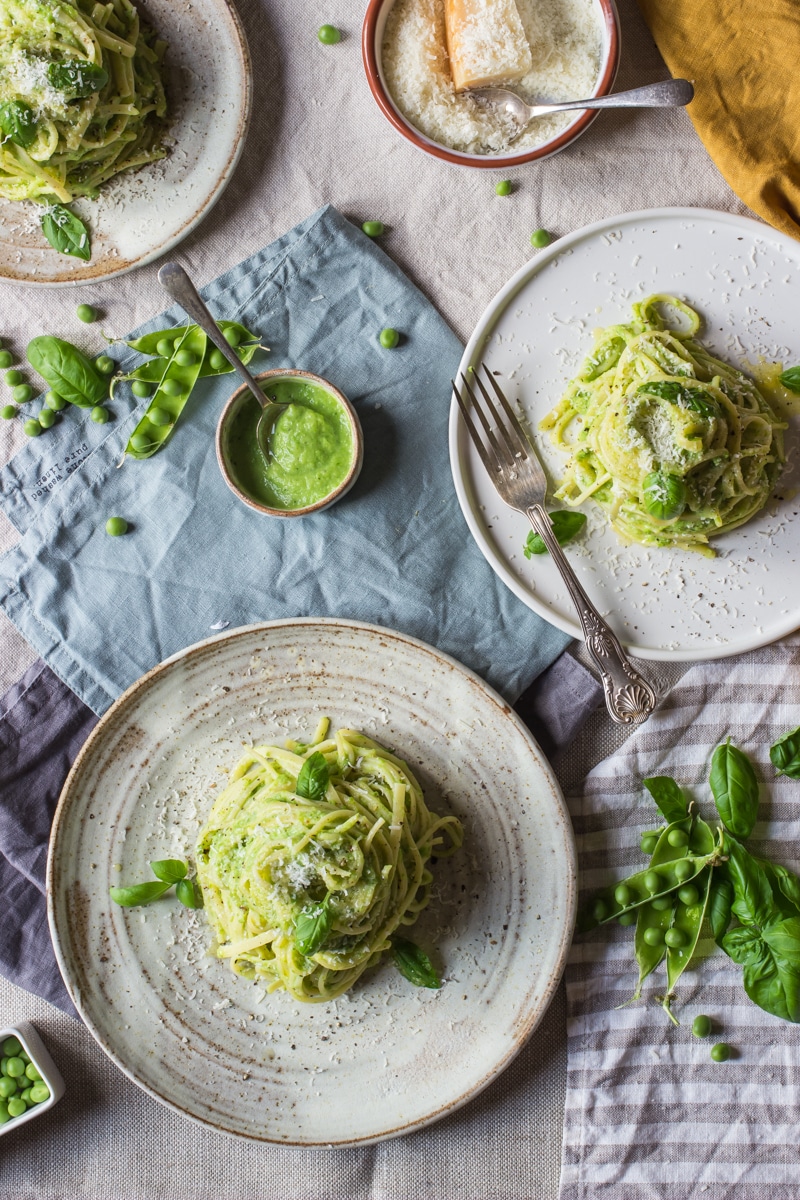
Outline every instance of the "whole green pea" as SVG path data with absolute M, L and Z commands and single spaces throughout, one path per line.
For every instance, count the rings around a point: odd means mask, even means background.
M 185 390 L 184 385 L 177 379 L 166 379 L 160 386 L 161 390 L 165 395 L 175 397 L 182 395 Z
M 339 29 L 332 25 L 328 24 L 323 24 L 318 31 L 318 40 L 322 43 L 327 45 L 338 44 L 341 40 L 341 33 Z
M 0 1060 L 0 1074 L 6 1074 L 6 1068 L 9 1056 L 3 1056 Z
M 622 926 L 630 926 L 637 922 L 637 914 L 632 911 L 621 913 L 618 918 L 618 923 Z
M 227 364 L 227 360 L 221 351 L 217 347 L 209 354 L 209 364 L 213 370 L 218 371 L 224 368 Z
M 31 1095 L 31 1088 L 27 1086 L 20 1094 L 21 1098 L 30 1106 L 32 1104 Z
M 76 310 L 76 315 L 81 322 L 89 324 L 94 322 L 97 318 L 97 312 L 94 307 L 85 303 L 81 303 Z
M 144 451 L 150 448 L 154 441 L 147 434 L 141 433 L 135 433 L 131 435 L 130 441 L 133 448 L 139 451 Z
M 0 369 L 4 370 L 12 365 L 13 361 L 13 356 L 9 350 L 2 350 L 0 353 Z
M 664 884 L 661 876 L 655 871 L 648 871 L 644 877 L 644 885 L 651 894 L 663 890 Z
M 622 907 L 627 907 L 634 898 L 634 892 L 628 884 L 621 883 L 615 888 L 614 897 L 617 903 Z
M 53 411 L 62 411 L 66 406 L 66 402 L 59 394 L 51 390 L 45 394 L 45 403 L 47 407 Z
M 108 422 L 110 414 L 106 408 L 100 404 L 91 408 L 90 416 L 92 421 L 98 424 L 104 424 Z
M 26 1065 L 23 1059 L 17 1055 L 9 1057 L 6 1066 L 5 1074 L 11 1078 L 16 1079 L 24 1075 Z
M 656 911 L 664 911 L 671 907 L 672 907 L 673 901 L 672 896 L 658 896 L 650 902 L 652 908 Z
M 705 1038 L 710 1034 L 712 1026 L 711 1018 L 706 1015 L 702 1014 L 695 1017 L 692 1026 L 692 1034 L 698 1038 Z
M 5 1070 L 5 1060 L 9 1057 L 18 1055 L 22 1049 L 22 1044 L 16 1036 L 12 1035 L 5 1039 L 2 1045 L 3 1059 L 0 1063 L 0 1069 Z
M 5 381 L 8 386 L 12 388 L 21 384 L 24 382 L 24 375 L 19 369 L 14 369 L 7 372 L 5 376 Z
M 0 1098 L 7 1099 L 16 1093 L 18 1089 L 17 1082 L 12 1078 L 4 1076 L 0 1078 Z
M 95 365 L 102 374 L 111 374 L 115 370 L 116 364 L 113 358 L 107 355 L 101 355 L 95 359 Z
M 196 360 L 195 354 L 186 349 L 180 349 L 175 355 L 175 362 L 181 366 L 190 366 L 195 364 Z
M 658 841 L 658 835 L 652 833 L 641 836 L 640 846 L 643 853 L 651 855 L 655 849 Z
M 31 1087 L 30 1092 L 30 1099 L 35 1104 L 41 1103 L 50 1098 L 50 1091 L 44 1083 L 38 1083 Z
M 609 914 L 609 906 L 604 900 L 598 899 L 593 904 L 591 908 L 591 914 L 594 920 L 599 922 L 604 920 Z
M 24 423 L 23 428 L 26 435 L 30 437 L 35 437 L 40 435 L 43 430 L 38 420 L 29 417 Z
M 684 859 L 676 861 L 673 867 L 674 876 L 679 883 L 683 883 L 692 876 L 694 869 L 693 864 Z
M 389 349 L 395 348 L 398 344 L 400 340 L 400 335 L 397 330 L 390 328 L 384 328 L 379 335 L 379 341 L 382 347 Z
M 242 339 L 242 336 L 239 330 L 235 328 L 229 328 L 225 330 L 223 335 L 225 340 L 231 347 L 235 347 L 239 345 Z
M 135 396 L 139 398 L 148 398 L 152 392 L 152 385 L 146 381 L 142 380 L 134 380 L 132 384 L 132 391 Z
M 40 425 L 44 429 L 48 429 L 52 427 L 56 420 L 56 416 L 54 412 L 48 408 L 44 408 L 38 415 L 37 419 Z
M 160 357 L 169 358 L 173 354 L 174 338 L 168 338 L 166 337 L 159 340 L 156 345 L 156 352 Z
M 697 904 L 699 899 L 699 890 L 692 884 L 684 884 L 678 891 L 678 896 L 680 900 L 685 906 L 690 907 Z
M 544 228 L 539 228 L 532 233 L 530 238 L 531 244 L 534 248 L 544 248 L 550 244 L 551 240 L 551 236 Z
M 661 929 L 655 926 L 651 926 L 645 929 L 642 936 L 645 942 L 650 946 L 654 947 L 662 945 L 664 941 L 664 935 Z
M 723 1062 L 728 1060 L 731 1055 L 731 1047 L 727 1044 L 722 1042 L 716 1044 L 711 1048 L 710 1055 L 715 1062 Z
M 5 1102 L 0 1099 L 0 1126 L 6 1124 L 11 1118 Z
M 15 405 L 4 405 L 0 411 L 0 415 L 4 419 L 11 419 L 17 416 L 18 410 Z
M 15 386 L 12 390 L 12 395 L 15 402 L 19 404 L 24 404 L 30 401 L 34 394 L 33 388 L 29 384 L 25 383 Z
M 667 841 L 672 847 L 677 848 L 683 847 L 687 845 L 689 840 L 687 832 L 681 829 L 672 829 L 667 836 Z
M 384 234 L 385 228 L 383 222 L 376 220 L 369 220 L 362 223 L 362 230 L 368 237 L 378 237 Z
M 158 427 L 162 427 L 171 423 L 171 418 L 168 412 L 161 408 L 157 407 L 153 407 L 148 413 L 148 417 L 152 425 Z
M 10 1117 L 17 1117 L 23 1115 L 27 1110 L 27 1104 L 20 1096 L 13 1096 L 8 1101 L 7 1110 Z
M 510 180 L 501 180 L 496 183 L 495 188 L 495 193 L 499 196 L 506 196 L 512 193 L 513 186 Z
M 115 516 L 110 518 L 106 521 L 105 530 L 108 535 L 114 537 L 122 536 L 127 533 L 129 527 L 127 521 L 121 517 Z
M 41 1080 L 42 1077 L 35 1064 L 32 1062 L 26 1065 L 25 1075 L 30 1080 L 34 1082 Z
M 664 935 L 664 940 L 667 946 L 671 948 L 676 949 L 683 947 L 688 940 L 686 935 L 680 928 L 669 928 Z

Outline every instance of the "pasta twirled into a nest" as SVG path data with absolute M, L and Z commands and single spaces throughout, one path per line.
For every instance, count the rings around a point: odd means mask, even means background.
M 699 314 L 675 297 L 664 293 L 633 305 L 633 321 L 596 331 L 594 349 L 556 407 L 540 422 L 555 444 L 573 455 L 555 497 L 575 508 L 591 497 L 607 512 L 611 525 L 623 541 L 696 550 L 713 556 L 707 539 L 740 526 L 764 507 L 784 462 L 782 423 L 749 377 L 710 354 L 695 338 L 700 326 Z M 689 322 L 686 329 L 668 328 L 658 306 L 676 309 Z
M 0 195 L 6 199 L 68 202 L 77 196 L 96 196 L 101 185 L 117 174 L 165 156 L 161 140 L 167 108 L 162 65 L 166 45 L 141 19 L 131 0 L 111 0 L 106 4 L 89 0 L 0 0 Z
M 203 892 L 205 911 L 215 933 L 217 957 L 228 958 L 234 971 L 249 978 L 265 977 L 269 990 L 284 989 L 303 1001 L 326 1001 L 344 993 L 388 948 L 397 928 L 413 924 L 428 901 L 432 877 L 427 865 L 432 854 L 439 856 L 461 845 L 462 827 L 455 816 L 438 817 L 427 809 L 419 784 L 406 764 L 366 736 L 346 728 L 324 741 L 328 723 L 324 721 L 312 745 L 260 746 L 250 749 L 232 773 L 231 782 L 216 801 L 196 846 L 197 874 Z

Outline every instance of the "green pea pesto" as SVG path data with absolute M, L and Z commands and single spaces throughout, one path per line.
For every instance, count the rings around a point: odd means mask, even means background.
M 353 436 L 347 414 L 334 396 L 316 385 L 300 379 L 287 379 L 269 383 L 265 390 L 267 395 L 280 403 L 289 405 L 276 420 L 270 436 L 271 457 L 265 460 L 256 443 L 256 427 L 261 413 L 253 397 L 245 399 L 231 421 L 228 445 L 230 470 L 240 488 L 253 499 L 272 508 L 288 511 L 311 506 L 331 494 L 348 475 L 354 452 Z

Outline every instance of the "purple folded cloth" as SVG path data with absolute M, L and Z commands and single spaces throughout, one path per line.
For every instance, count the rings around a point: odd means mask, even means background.
M 3 920 L 0 929 L 0 973 L 15 984 L 47 1000 L 65 1012 L 76 1015 L 59 972 L 50 939 L 46 915 L 45 880 L 47 849 L 51 822 L 63 783 L 75 758 L 99 718 L 41 661 L 36 661 L 0 702 L 0 894 L 3 900 Z M 569 654 L 562 654 L 527 690 L 516 705 L 520 715 L 548 754 L 568 743 L 601 699 L 602 689 L 593 676 Z

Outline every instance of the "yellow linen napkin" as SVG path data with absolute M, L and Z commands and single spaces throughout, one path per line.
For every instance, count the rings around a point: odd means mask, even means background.
M 797 0 L 704 0 L 637 0 L 660 51 L 673 76 L 692 79 L 697 93 L 687 111 L 718 169 L 740 198 L 771 225 L 795 238 L 800 238 L 800 4 Z

